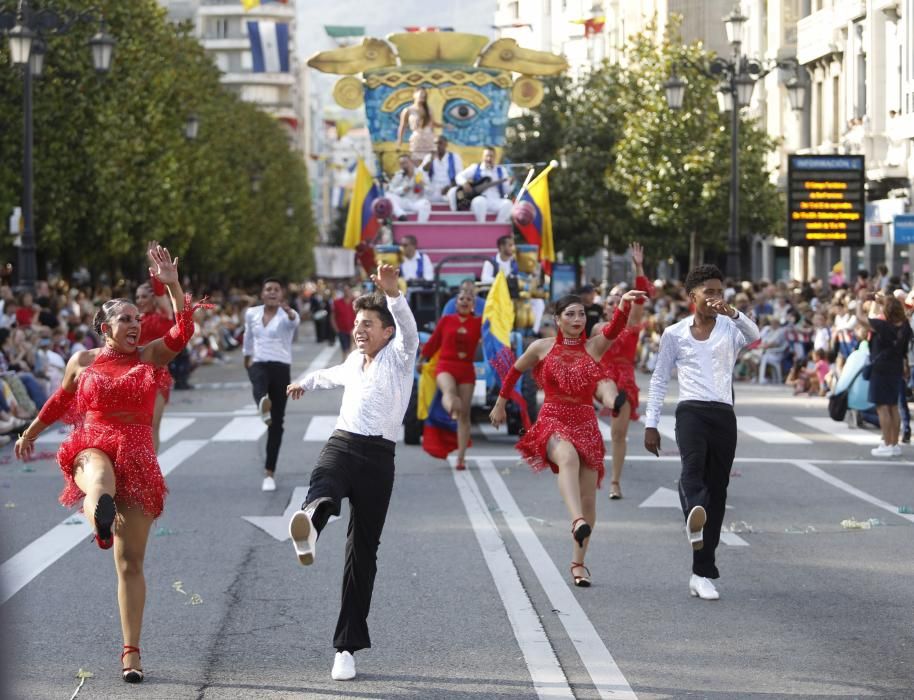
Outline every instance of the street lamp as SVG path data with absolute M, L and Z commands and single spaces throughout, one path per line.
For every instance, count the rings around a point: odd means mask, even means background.
M 800 79 L 800 67 L 796 59 L 773 60 L 764 62 L 749 58 L 741 53 L 743 27 L 748 18 L 741 14 L 738 3 L 727 17 L 723 18 L 732 53 L 731 58 L 716 57 L 709 66 L 697 65 L 683 56 L 682 61 L 709 78 L 722 78 L 717 91 L 718 106 L 721 113 L 730 112 L 731 117 L 730 180 L 730 224 L 728 236 L 726 274 L 735 280 L 741 278 L 741 262 L 739 241 L 739 110 L 750 105 L 755 83 L 776 68 L 792 70 L 794 75 L 786 83 L 788 98 L 792 111 L 803 110 L 805 99 L 805 87 Z M 668 105 L 671 110 L 681 110 L 684 99 L 686 83 L 676 75 L 676 68 L 674 64 L 670 79 L 664 84 Z
M 101 23 L 89 10 L 83 12 L 57 11 L 48 9 L 33 11 L 26 0 L 20 0 L 17 12 L 0 11 L 0 32 L 5 31 L 8 37 L 11 62 L 23 71 L 23 163 L 22 234 L 18 254 L 16 273 L 19 287 L 25 289 L 33 289 L 37 277 L 36 234 L 33 216 L 34 207 L 33 184 L 33 137 L 32 86 L 33 78 L 41 77 L 45 66 L 46 44 L 43 37 L 50 34 L 63 35 L 79 22 Z M 115 40 L 105 32 L 104 25 L 100 24 L 99 30 L 89 42 L 94 68 L 100 74 L 110 70 Z

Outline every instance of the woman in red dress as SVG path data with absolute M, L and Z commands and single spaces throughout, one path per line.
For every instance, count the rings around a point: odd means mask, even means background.
M 184 307 L 190 302 L 182 294 L 177 271 L 177 258 L 172 260 L 167 249 L 157 246 L 147 252 L 160 281 L 165 284 L 172 298 L 176 321 L 167 335 L 141 348 L 139 310 L 127 299 L 114 299 L 106 302 L 96 314 L 95 327 L 105 340 L 102 348 L 74 353 L 68 362 L 62 384 L 16 443 L 15 452 L 20 459 L 30 458 L 38 435 L 60 418 L 74 427 L 56 455 L 66 483 L 59 501 L 69 507 L 83 500 L 83 510 L 95 533 L 95 539 L 101 549 L 113 548 L 118 580 L 118 599 L 124 643 L 122 661 L 124 681 L 135 683 L 142 681 L 139 646 L 146 592 L 143 565 L 150 526 L 162 512 L 167 488 L 153 449 L 151 424 L 155 401 L 162 384 L 161 370 L 182 349 L 193 332 L 193 308 Z
M 440 348 L 440 352 L 435 369 L 437 386 L 442 395 L 442 404 L 445 410 L 458 424 L 458 450 L 456 470 L 465 470 L 465 455 L 470 439 L 470 408 L 476 379 L 474 361 L 481 334 L 481 318 L 474 315 L 475 293 L 462 287 L 456 300 L 456 313 L 443 316 L 439 321 L 432 336 L 422 349 L 421 356 L 427 362 Z
M 138 343 L 138 347 L 144 347 L 167 334 L 174 324 L 174 317 L 169 304 L 165 301 L 166 287 L 155 275 L 150 267 L 150 280 L 140 285 L 136 292 L 136 306 L 140 313 L 141 328 Z M 160 443 L 160 428 L 162 416 L 174 383 L 167 366 L 160 369 L 159 386 L 152 419 L 153 447 L 157 454 Z M 153 240 L 150 244 L 150 251 L 159 244 Z
M 620 482 L 627 446 L 626 442 L 630 421 L 638 419 L 639 391 L 635 378 L 635 361 L 638 342 L 642 329 L 643 303 L 634 306 L 629 316 L 628 324 L 602 358 L 601 363 L 606 372 L 605 386 L 600 390 L 612 398 L 611 448 L 612 452 L 611 481 L 609 498 L 613 500 L 622 498 Z M 631 254 L 636 276 L 635 289 L 653 296 L 653 286 L 643 273 L 643 249 L 637 242 L 631 245 Z M 609 322 L 620 301 L 620 294 L 609 294 L 604 303 L 604 318 Z M 594 327 L 594 335 L 602 330 L 602 323 Z
M 490 416 L 491 423 L 497 427 L 505 421 L 505 402 L 518 378 L 532 368 L 535 380 L 545 390 L 545 399 L 535 422 L 515 447 L 536 471 L 549 467 L 557 474 L 559 490 L 572 518 L 573 552 L 571 572 L 575 586 L 590 586 L 590 571 L 583 565 L 596 515 L 596 493 L 604 474 L 604 446 L 593 405 L 594 395 L 605 404 L 611 398 L 605 394 L 609 384 L 601 382 L 605 374 L 598 362 L 627 323 L 631 304 L 644 296 L 643 292 L 632 290 L 624 295 L 611 323 L 604 326 L 601 332 L 588 339 L 585 334 L 586 314 L 582 300 L 576 295 L 565 296 L 556 302 L 555 316 L 558 329 L 557 337 L 537 340 L 524 352 L 504 378 L 502 389 Z

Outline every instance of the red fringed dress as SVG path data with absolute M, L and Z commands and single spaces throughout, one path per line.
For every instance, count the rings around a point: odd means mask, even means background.
M 158 311 L 142 314 L 140 334 L 137 345 L 143 347 L 156 340 L 165 336 L 173 325 L 174 321 Z M 173 386 L 173 379 L 167 367 L 157 367 L 161 375 L 159 379 L 161 392 L 167 402 L 170 397 L 170 392 Z
M 618 389 L 626 392 L 627 400 L 631 407 L 631 420 L 638 420 L 639 392 L 635 377 L 635 361 L 638 339 L 643 326 L 639 324 L 635 326 L 627 326 L 612 343 L 601 359 L 600 363 L 604 369 L 604 378 L 614 381 Z
M 559 332 L 554 345 L 547 355 L 533 370 L 534 379 L 544 389 L 545 399 L 535 422 L 517 443 L 516 448 L 536 472 L 548 467 L 558 474 L 558 467 L 548 459 L 547 448 L 550 437 L 559 437 L 573 444 L 583 465 L 598 472 L 598 488 L 604 476 L 604 444 L 593 405 L 593 398 L 598 382 L 605 378 L 605 371 L 586 351 L 585 338 L 566 338 Z
M 422 349 L 422 356 L 428 360 L 440 349 L 439 355 L 435 370 L 436 375 L 446 372 L 452 375 L 458 384 L 475 384 L 476 379 L 474 359 L 481 335 L 481 318 L 474 315 L 447 314 L 440 319 L 432 336 Z
M 153 448 L 151 423 L 156 394 L 164 387 L 161 367 L 140 361 L 139 351 L 124 355 L 106 346 L 79 377 L 75 399 L 62 420 L 73 425 L 72 431 L 59 448 L 57 458 L 66 483 L 59 500 L 65 506 L 74 506 L 85 496 L 73 480 L 74 462 L 80 452 L 89 448 L 100 449 L 111 459 L 116 479 L 116 497 L 127 504 L 140 506 L 147 515 L 156 518 L 162 513 L 167 488 Z

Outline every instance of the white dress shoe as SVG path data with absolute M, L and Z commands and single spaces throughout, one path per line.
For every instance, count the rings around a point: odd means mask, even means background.
M 690 579 L 689 586 L 690 595 L 694 597 L 699 597 L 703 600 L 719 600 L 719 594 L 710 579 L 692 574 Z
M 356 677 L 356 672 L 354 656 L 348 651 L 336 652 L 331 674 L 331 679 L 338 681 L 350 680 Z
M 695 506 L 690 510 L 687 520 L 687 532 L 689 540 L 693 550 L 699 550 L 703 548 L 703 528 L 707 518 L 705 509 L 701 506 Z
M 295 551 L 299 561 L 303 565 L 310 565 L 314 562 L 317 533 L 308 514 L 303 511 L 297 511 L 292 517 L 289 527 L 290 534 Z M 354 676 L 354 661 L 352 671 Z M 335 662 L 333 670 L 337 668 Z M 341 656 L 338 652 L 337 657 Z
M 271 424 L 271 413 L 272 403 L 270 397 L 265 395 L 259 401 L 258 407 L 262 421 L 269 427 Z
M 271 476 L 265 476 L 262 483 L 262 491 L 267 492 L 275 491 L 276 489 L 275 479 Z

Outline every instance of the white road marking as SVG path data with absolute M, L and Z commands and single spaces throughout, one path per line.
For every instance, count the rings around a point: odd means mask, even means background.
M 234 418 L 220 429 L 211 439 L 213 442 L 252 441 L 257 441 L 267 430 L 267 426 L 258 415 L 254 417 L 238 417 Z
M 723 531 L 720 534 L 720 541 L 730 546 L 749 546 L 749 543 L 747 542 L 735 533 Z
M 756 439 L 769 444 L 800 445 L 812 444 L 812 441 L 756 417 L 748 416 L 739 416 L 737 420 L 737 427 L 739 432 L 747 434 Z
M 334 431 L 338 416 L 312 416 L 303 439 L 306 442 L 326 442 Z
M 638 508 L 670 508 L 681 509 L 681 505 L 678 493 L 671 489 L 664 487 L 659 487 L 656 491 L 643 501 Z
M 160 442 L 164 443 L 169 441 L 179 432 L 195 422 L 194 418 L 182 418 L 167 416 L 163 416 L 160 427 Z
M 474 457 L 496 502 L 550 601 L 552 608 L 563 611 L 559 618 L 590 676 L 601 698 L 633 700 L 636 696 L 598 633 L 568 586 L 566 579 L 558 570 L 527 521 L 491 460 Z
M 904 514 L 898 512 L 898 507 L 875 497 L 829 474 L 810 462 L 792 460 L 791 463 L 813 476 L 845 492 L 908 521 L 914 523 L 914 514 Z
M 458 472 L 452 469 L 453 477 L 482 553 L 506 612 L 539 698 L 574 698 L 566 677 L 557 659 L 534 607 L 523 586 L 522 582 L 475 481 L 469 471 Z
M 85 542 L 91 534 L 91 528 L 83 515 L 75 513 L 14 555 L 0 566 L 0 606 L 6 602 L 39 574 L 55 562 L 80 542 Z M 207 441 L 203 440 L 179 441 L 159 458 L 163 474 L 169 473 L 204 446 Z M 65 524 L 75 519 L 77 524 Z
M 828 417 L 794 417 L 795 420 L 817 430 L 837 437 L 843 440 L 859 445 L 879 445 L 881 438 L 879 434 L 859 429 L 850 429 L 845 422 L 837 422 Z
M 242 516 L 242 519 L 261 529 L 280 542 L 290 539 L 289 528 L 289 521 L 294 513 L 298 511 L 306 498 L 310 487 L 300 486 L 294 489 L 289 502 L 282 515 L 278 516 Z

